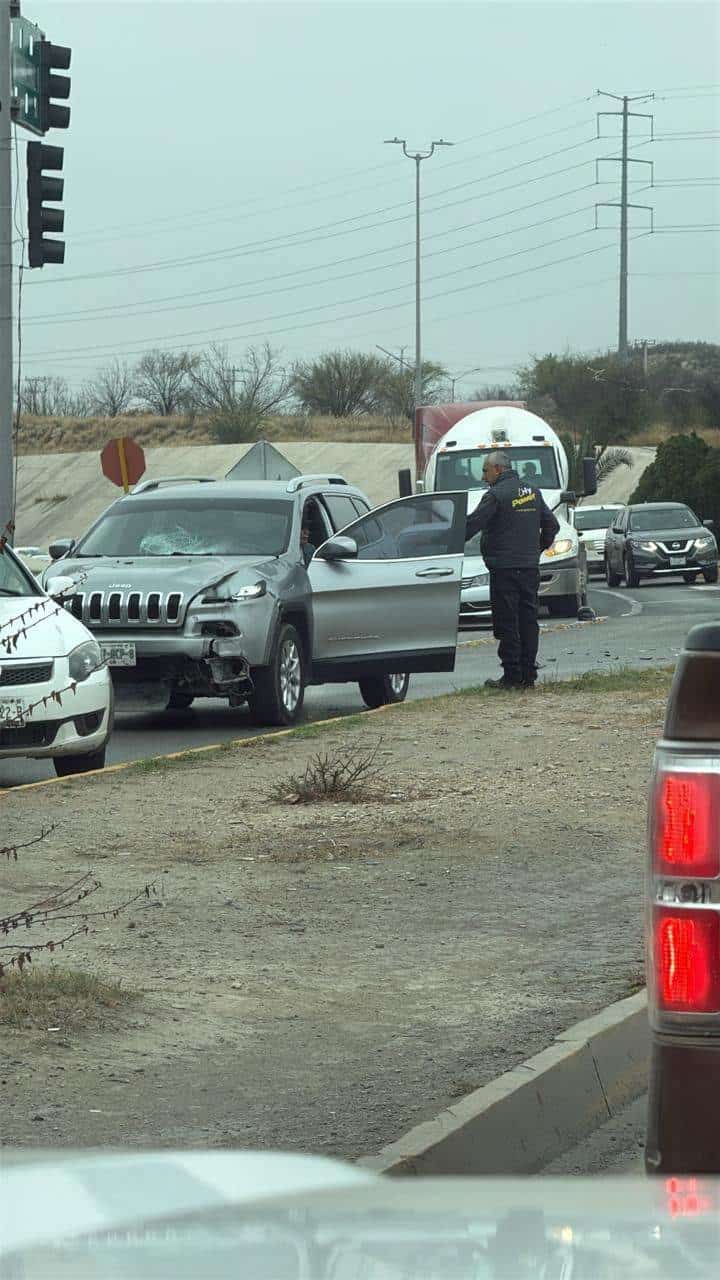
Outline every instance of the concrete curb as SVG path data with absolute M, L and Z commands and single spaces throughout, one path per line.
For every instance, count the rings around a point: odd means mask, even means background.
M 578 1023 L 559 1035 L 550 1047 L 462 1099 L 430 1121 L 416 1127 L 375 1155 L 357 1161 L 368 1170 L 391 1175 L 527 1175 L 535 1172 L 588 1135 L 643 1092 L 648 1084 L 649 1042 L 646 995 L 644 991 L 606 1007 L 600 1014 Z

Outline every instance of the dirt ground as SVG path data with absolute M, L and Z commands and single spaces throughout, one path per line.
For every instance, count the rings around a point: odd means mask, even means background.
M 400 707 L 333 728 L 256 741 L 168 765 L 147 765 L 0 796 L 2 843 L 27 840 L 52 820 L 53 833 L 0 868 L 2 902 L 18 906 L 92 867 L 104 886 L 93 905 L 112 906 L 155 878 L 159 897 L 145 901 L 36 966 L 58 963 L 122 981 L 141 995 L 88 1030 L 2 1029 L 2 1143 L 36 1146 L 198 1146 L 300 1149 L 352 1157 L 373 1152 L 463 1094 L 545 1047 L 559 1031 L 642 984 L 642 871 L 646 784 L 665 703 L 658 693 L 560 693 L 515 697 L 466 695 Z M 378 745 L 384 778 L 374 794 L 357 803 L 287 804 L 271 798 L 276 783 L 301 770 L 314 753 Z

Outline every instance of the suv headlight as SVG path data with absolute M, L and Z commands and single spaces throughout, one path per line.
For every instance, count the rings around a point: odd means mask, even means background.
M 99 644 L 93 640 L 89 640 L 77 647 L 69 656 L 69 674 L 72 681 L 82 682 L 88 678 L 93 672 L 104 665 Z
M 657 549 L 657 543 L 652 540 L 641 541 L 631 540 L 630 544 L 632 548 L 644 550 L 650 552 L 655 552 Z
M 543 554 L 548 557 L 560 557 L 569 555 L 575 551 L 576 547 L 572 540 L 566 537 L 557 538 L 551 546 Z
M 706 549 L 712 547 L 714 544 L 714 539 L 710 536 L 704 536 L 695 539 L 694 544 L 695 548 L 700 549 Z
M 263 579 L 254 584 L 243 586 L 234 591 L 230 591 L 225 583 L 220 584 L 203 597 L 202 604 L 209 604 L 243 602 L 261 598 L 267 593 L 267 584 Z

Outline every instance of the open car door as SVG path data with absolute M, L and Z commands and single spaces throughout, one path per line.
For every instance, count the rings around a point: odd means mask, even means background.
M 451 671 L 455 663 L 465 531 L 467 494 L 460 492 L 415 495 L 391 502 L 354 521 L 317 550 L 309 567 L 313 615 L 313 678 L 325 682 L 355 680 L 364 676 L 423 671 Z

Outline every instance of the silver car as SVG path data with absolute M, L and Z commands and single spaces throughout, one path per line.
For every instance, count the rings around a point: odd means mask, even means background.
M 120 710 L 128 706 L 187 708 L 196 697 L 225 697 L 233 708 L 247 704 L 257 723 L 287 725 L 299 718 L 307 684 L 358 681 L 365 704 L 373 707 L 405 698 L 410 672 L 454 669 L 464 540 L 466 494 L 416 494 L 373 510 L 364 494 L 338 477 L 297 476 L 289 482 L 184 480 L 145 482 L 113 504 L 77 543 L 61 542 L 50 547 L 55 561 L 43 577 L 50 590 L 56 577 L 75 579 L 78 587 L 65 592 L 68 609 L 94 633 L 113 675 Z
M 582 538 L 587 557 L 588 574 L 594 573 L 605 574 L 605 551 L 606 531 L 612 524 L 618 512 L 624 510 L 624 504 L 589 504 L 571 508 L 570 519 L 578 534 Z

